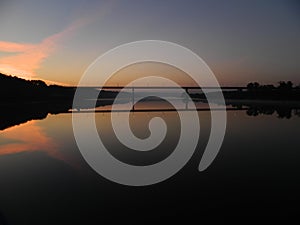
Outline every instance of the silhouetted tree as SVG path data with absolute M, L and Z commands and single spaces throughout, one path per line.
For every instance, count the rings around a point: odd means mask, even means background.
M 252 82 L 251 82 L 247 84 L 247 90 L 249 91 L 253 90 L 254 86 Z
M 254 85 L 254 89 L 258 89 L 260 86 L 258 82 L 254 82 L 253 85 Z
M 265 90 L 271 90 L 275 89 L 275 86 L 273 85 L 262 85 L 261 88 Z
M 288 89 L 292 89 L 293 87 L 293 83 L 290 81 L 287 82 L 287 87 Z
M 290 81 L 284 82 L 286 81 L 280 81 L 278 82 L 279 84 L 278 88 L 281 89 L 289 90 L 293 88 L 293 83 Z
M 247 89 L 250 91 L 257 90 L 260 86 L 258 82 L 254 82 L 253 84 L 252 82 L 247 84 Z
M 47 85 L 44 81 L 38 80 L 32 80 L 31 83 L 36 86 L 41 87 L 47 87 Z

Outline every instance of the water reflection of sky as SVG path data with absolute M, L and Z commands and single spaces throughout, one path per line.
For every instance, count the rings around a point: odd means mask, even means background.
M 37 151 L 46 150 L 49 155 L 56 158 L 60 158 L 59 154 L 60 155 L 54 142 L 50 137 L 48 137 L 42 127 L 38 125 L 37 121 L 29 121 L 27 123 L 9 128 L 4 131 L 1 131 L 0 156 L 1 155 L 20 153 L 26 151 Z
M 0 131 L 0 157 L 5 155 L 16 154 L 26 152 L 41 152 L 55 159 L 63 161 L 68 164 L 78 167 L 79 164 L 83 163 L 81 156 L 78 150 L 73 136 L 71 114 L 60 114 L 58 115 L 49 115 L 45 120 L 35 120 L 16 126 L 11 127 L 3 131 Z M 234 133 L 234 137 L 240 137 L 244 138 L 253 137 L 260 140 L 261 137 L 268 142 L 273 143 L 274 135 L 279 141 L 287 137 L 288 131 L 293 134 L 293 130 L 297 130 L 300 121 L 299 117 L 293 117 L 289 120 L 282 120 L 278 119 L 276 114 L 270 115 L 262 115 L 255 117 L 249 117 L 245 111 L 228 111 L 228 123 L 227 136 Z M 163 118 L 167 123 L 170 135 L 168 137 L 170 143 L 179 136 L 175 131 L 181 128 L 178 122 L 178 117 L 176 112 L 133 112 L 130 117 L 130 124 L 134 134 L 138 137 L 145 138 L 149 135 L 148 124 L 151 118 L 159 116 Z M 113 151 L 118 152 L 123 146 L 119 143 L 114 134 L 111 124 L 110 113 L 96 113 L 96 121 L 99 134 L 107 145 L 111 145 Z M 208 135 L 210 128 L 210 112 L 198 112 L 200 120 L 201 132 Z M 77 116 L 83 119 L 94 115 L 89 113 L 79 113 Z M 152 104 L 150 101 L 147 105 L 144 104 L 140 107 L 151 108 Z M 118 116 L 124 119 L 122 112 L 118 113 Z M 82 127 L 82 129 L 90 129 L 88 128 Z M 126 155 L 123 150 L 123 154 Z M 167 144 L 166 142 L 164 148 Z
M 77 166 L 73 159 L 74 158 L 70 150 L 67 146 L 70 146 L 70 139 L 72 135 L 70 127 L 68 123 L 70 121 L 63 115 L 58 116 L 48 116 L 47 119 L 40 121 L 36 120 L 30 121 L 20 125 L 11 127 L 3 131 L 0 131 L 0 156 L 22 153 L 28 153 L 33 152 L 40 153 L 44 153 L 51 158 L 63 161 L 68 164 L 75 166 Z
M 0 212 L 13 224 L 21 224 L 26 221 L 31 224 L 39 224 L 51 214 L 50 221 L 55 224 L 58 217 L 66 224 L 74 224 L 79 221 L 83 224 L 90 224 L 86 218 L 100 222 L 104 220 L 109 222 L 117 214 L 132 219 L 132 211 L 137 212 L 134 218 L 145 218 L 149 217 L 148 211 L 140 207 L 146 203 L 153 215 L 158 217 L 167 215 L 176 216 L 181 212 L 188 213 L 192 210 L 196 210 L 194 215 L 199 215 L 203 218 L 208 215 L 203 210 L 210 211 L 211 207 L 219 213 L 226 212 L 235 212 L 244 207 L 250 214 L 258 210 L 265 211 L 274 207 L 284 214 L 291 212 L 286 210 L 287 205 L 291 206 L 300 199 L 298 191 L 300 187 L 299 172 L 300 159 L 298 134 L 300 125 L 300 118 L 278 119 L 276 115 L 262 115 L 255 117 L 248 116 L 245 111 L 228 111 L 228 123 L 226 135 L 221 149 L 216 159 L 208 169 L 200 174 L 197 169 L 209 136 L 210 119 L 209 112 L 199 112 L 201 127 L 199 144 L 192 159 L 180 172 L 170 179 L 157 185 L 141 188 L 126 187 L 115 184 L 103 178 L 93 171 L 84 161 L 76 145 L 72 131 L 71 114 L 50 115 L 44 120 L 32 121 L 0 132 Z M 169 155 L 173 144 L 164 143 L 162 147 L 146 155 L 137 155 L 129 153 L 116 142 L 111 129 L 109 113 L 96 113 L 95 119 L 100 136 L 106 140 L 105 144 L 113 148 L 111 154 L 123 161 L 139 165 L 157 160 L 161 160 Z M 176 139 L 178 126 L 175 112 L 158 112 L 138 113 L 134 112 L 131 118 L 132 131 L 142 138 L 147 136 L 147 121 L 153 116 L 162 116 L 170 127 L 169 140 Z M 93 114 L 77 114 L 83 118 Z M 123 113 L 118 113 L 121 118 Z

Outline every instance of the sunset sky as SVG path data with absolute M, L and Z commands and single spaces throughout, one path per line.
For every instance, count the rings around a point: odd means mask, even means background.
M 145 0 L 118 0 L 112 1 L 90 0 L 72 0 L 68 1 L 54 0 L 0 0 L 0 72 L 30 79 L 41 79 L 63 84 L 76 85 L 86 68 L 100 55 L 114 47 L 129 42 L 141 40 L 163 40 L 177 43 L 190 49 L 203 58 L 213 71 L 222 85 L 243 85 L 250 81 L 257 81 L 261 83 L 275 83 L 281 80 L 292 80 L 295 84 L 300 84 L 300 2 L 296 0 L 230 0 L 226 1 L 218 0 L 203 1 L 199 0 L 189 1 L 165 0 L 161 1 Z

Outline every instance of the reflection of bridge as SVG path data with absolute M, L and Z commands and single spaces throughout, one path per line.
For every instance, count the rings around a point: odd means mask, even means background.
M 190 90 L 219 90 L 217 89 L 226 90 L 245 90 L 248 88 L 246 87 L 238 86 L 234 86 L 228 87 L 230 86 L 216 87 L 206 87 L 188 86 L 175 87 L 167 86 L 101 86 L 95 86 L 91 87 L 80 87 L 83 88 L 92 88 L 106 90 L 112 89 L 117 90 L 121 89 L 136 90 L 145 90 L 154 89 L 152 90 L 159 89 L 163 89 L 174 90 L 183 89 L 188 92 Z
M 181 89 L 179 88 L 186 89 L 217 89 L 219 88 L 223 90 L 226 89 L 247 89 L 247 87 L 241 86 L 232 86 L 208 87 L 190 86 L 179 86 L 181 87 L 175 86 L 82 86 L 82 88 L 92 88 L 111 89 L 124 89 L 122 88 L 129 89 L 135 88 L 138 89 Z

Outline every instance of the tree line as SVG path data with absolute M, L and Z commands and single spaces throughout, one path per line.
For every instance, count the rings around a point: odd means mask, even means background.
M 266 85 L 262 85 L 257 82 L 251 82 L 247 84 L 247 90 L 251 91 L 262 90 L 285 90 L 300 89 L 300 85 L 296 86 L 295 87 L 292 81 L 279 81 L 277 86 L 270 84 Z

